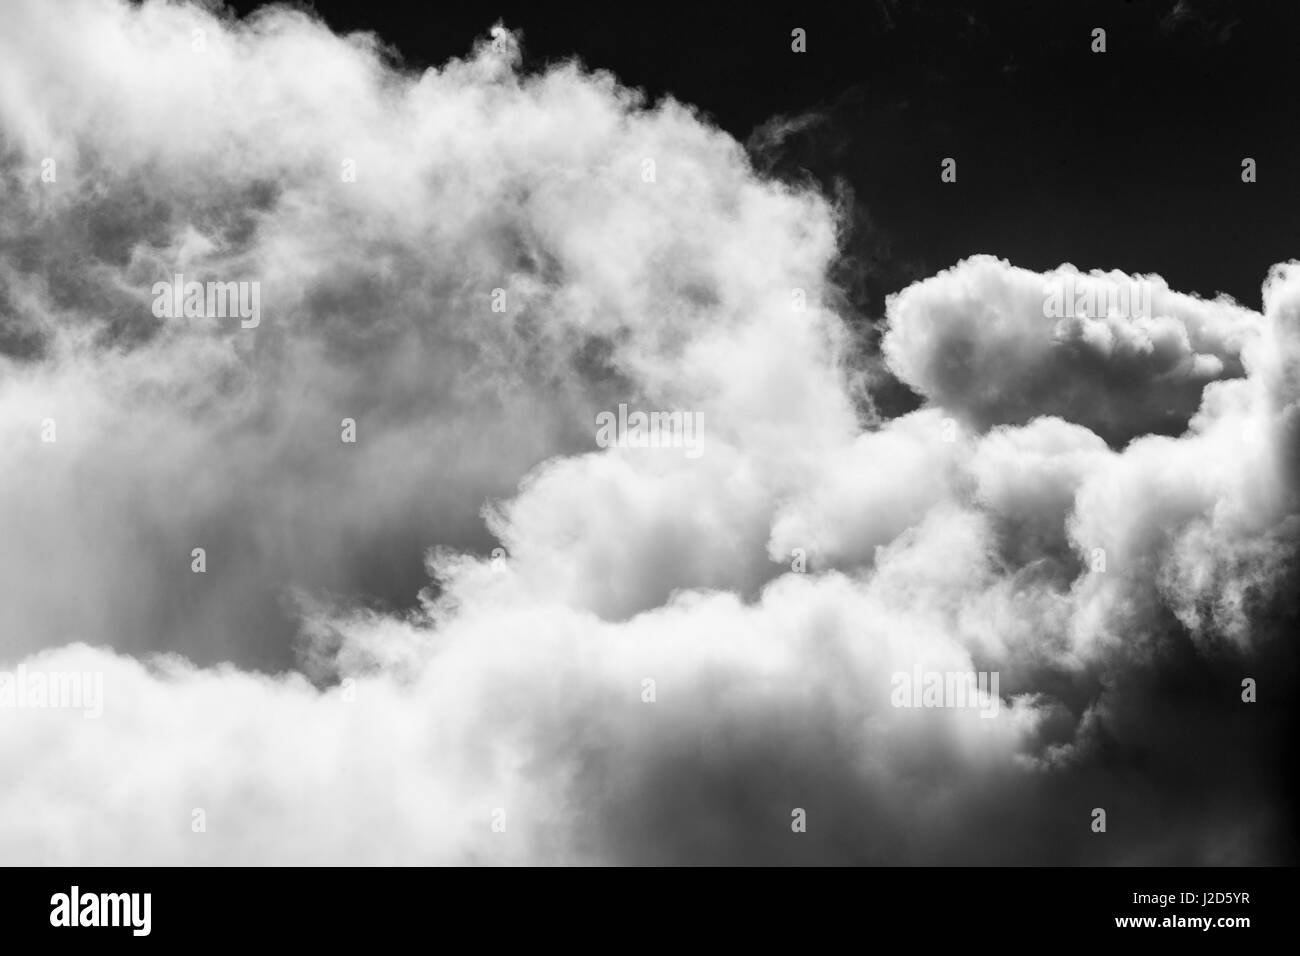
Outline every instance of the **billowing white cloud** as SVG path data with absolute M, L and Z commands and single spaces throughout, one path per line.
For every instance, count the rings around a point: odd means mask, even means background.
M 1054 415 L 1084 425 L 1118 444 L 1145 432 L 1180 433 L 1199 405 L 1202 389 L 1210 381 L 1243 375 L 1240 350 L 1258 331 L 1258 315 L 1225 298 L 1210 301 L 1171 291 L 1159 276 L 1080 271 L 1067 264 L 1045 275 L 1019 268 L 990 256 L 975 256 L 889 298 L 890 328 L 881 345 L 891 369 L 907 384 L 982 430 L 996 424 L 1023 424 L 1036 415 Z
M 1151 317 L 1045 318 L 1042 276 L 981 256 L 901 291 L 890 303 L 884 355 L 927 406 L 863 430 L 854 407 L 850 341 L 826 278 L 837 252 L 835 206 L 757 174 L 739 145 L 679 103 L 646 104 L 611 77 L 568 63 L 525 74 L 512 35 L 418 77 L 392 66 L 374 38 L 336 36 L 304 14 L 275 9 L 240 23 L 189 6 L 85 0 L 57 26 L 36 0 L 17 0 L 0 46 L 3 217 L 0 229 L 0 512 L 0 667 L 105 674 L 103 716 L 34 708 L 0 709 L 0 764 L 24 769 L 0 794 L 0 857 L 28 863 L 353 862 L 1199 862 L 1275 860 L 1286 807 L 1265 773 L 1279 731 L 1246 726 L 1234 678 L 1193 717 L 1165 683 L 1228 658 L 1250 669 L 1272 661 L 1296 568 L 1300 266 L 1274 268 L 1259 312 L 1173 293 L 1155 276 Z M 262 324 L 153 317 L 150 288 L 173 274 L 261 282 Z M 700 415 L 703 449 L 596 447 L 595 416 L 620 404 Z M 1001 683 L 963 708 L 897 707 L 897 675 L 918 672 L 996 672 Z M 1127 841 L 1090 839 L 1089 812 L 1100 804 L 1129 819 Z M 1214 765 L 1184 764 L 1190 733 L 1234 742 Z M 1176 813 L 1160 798 L 1192 781 L 1204 799 Z M 341 418 L 357 420 L 357 444 L 340 442 Z M 202 545 L 210 570 L 192 574 L 190 549 Z M 40 181 L 44 157 L 57 159 L 57 181 Z M 807 833 L 791 832 L 793 810 L 808 812 Z M 43 419 L 57 421 L 57 442 L 41 442 Z

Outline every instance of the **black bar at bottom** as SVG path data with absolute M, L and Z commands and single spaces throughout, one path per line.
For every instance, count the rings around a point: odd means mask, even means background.
M 733 947 L 743 940 L 801 947 L 856 940 L 862 944 L 908 934 L 919 942 L 1027 939 L 1021 933 L 1048 934 L 1038 939 L 1102 939 L 1137 943 L 1201 941 L 1221 946 L 1282 934 L 1288 929 L 1295 872 L 1288 869 L 678 869 L 552 870 L 542 874 L 524 869 L 168 868 L 1 868 L 0 922 L 6 943 L 110 942 L 134 945 L 195 941 L 216 945 L 285 940 L 296 945 L 364 943 L 409 938 L 423 932 L 497 944 L 581 941 L 608 946 L 639 940 L 667 945 L 712 938 Z

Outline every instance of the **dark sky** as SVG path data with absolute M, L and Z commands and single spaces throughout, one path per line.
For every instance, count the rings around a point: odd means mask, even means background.
M 1291 258 L 1300 246 L 1295 211 L 1300 194 L 1293 41 L 1300 18 L 1293 2 L 1236 4 L 1207 0 L 1101 0 L 1068 4 L 1018 0 L 924 4 L 887 0 L 852 3 L 645 5 L 522 3 L 321 3 L 314 6 L 334 29 L 369 29 L 399 48 L 406 63 L 418 69 L 466 53 L 497 17 L 524 35 L 526 57 L 534 65 L 575 55 L 656 97 L 667 92 L 700 108 L 741 141 L 772 116 L 816 114 L 821 120 L 786 142 L 777 170 L 787 175 L 807 171 L 828 185 L 838 178 L 852 187 L 862 225 L 847 248 L 864 267 L 849 276 L 864 312 L 878 316 L 883 295 L 973 253 L 992 253 L 1034 270 L 1060 265 L 1158 272 L 1175 288 L 1211 296 L 1223 290 L 1256 309 L 1267 266 Z M 958 183 L 940 183 L 940 159 L 958 159 Z M 1241 183 L 1241 159 L 1250 156 L 1258 162 L 1258 183 Z M 807 30 L 807 54 L 790 52 L 790 30 Z M 1090 52 L 1092 28 L 1107 29 L 1107 53 Z

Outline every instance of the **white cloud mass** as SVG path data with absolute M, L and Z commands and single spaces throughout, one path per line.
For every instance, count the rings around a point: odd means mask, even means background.
M 1278 862 L 1290 822 L 1271 767 L 1286 728 L 1240 700 L 1240 682 L 1290 662 L 1300 515 L 1300 263 L 1273 267 L 1258 311 L 1156 288 L 1147 320 L 1044 318 L 1041 275 L 980 255 L 891 296 L 882 350 L 892 372 L 926 399 L 917 412 L 867 424 L 854 401 L 851 337 L 828 279 L 841 227 L 830 199 L 758 174 L 739 143 L 676 101 L 649 104 L 610 75 L 567 62 L 528 72 L 513 34 L 421 75 L 404 70 L 374 36 L 338 36 L 307 14 L 274 7 L 241 21 L 199 6 L 153 2 L 9 0 L 0 52 L 0 666 L 105 672 L 104 714 L 0 709 L 0 858 L 11 863 L 1197 863 Z M 621 403 L 702 413 L 705 453 L 594 446 L 594 416 Z M 917 667 L 1001 672 L 1000 714 L 890 706 L 890 675 Z M 262 321 L 154 318 L 150 288 L 174 275 L 261 282 Z M 1096 806 L 1108 808 L 1110 833 L 1088 830 Z M 357 444 L 339 441 L 342 418 L 357 420 Z M 207 549 L 208 573 L 191 573 L 193 547 Z M 808 833 L 790 832 L 794 807 L 808 810 Z M 192 808 L 206 810 L 207 832 L 191 832 Z

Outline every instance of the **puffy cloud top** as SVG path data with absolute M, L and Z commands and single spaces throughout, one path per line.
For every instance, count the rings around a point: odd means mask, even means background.
M 1159 276 L 1096 271 L 1085 274 L 1067 265 L 1042 275 L 988 256 L 975 256 L 889 298 L 889 329 L 882 346 L 891 369 L 910 386 L 982 429 L 999 424 L 1023 424 L 1035 415 L 1055 415 L 1083 425 L 1118 445 L 1145 433 L 1179 434 L 1185 429 L 1207 382 L 1244 375 L 1240 351 L 1260 330 L 1259 315 L 1225 298 L 1211 301 L 1171 291 Z

